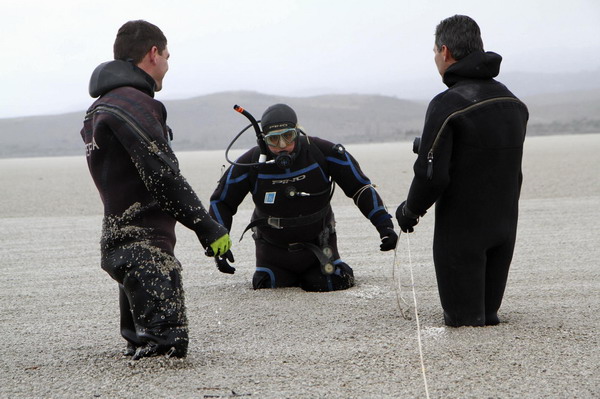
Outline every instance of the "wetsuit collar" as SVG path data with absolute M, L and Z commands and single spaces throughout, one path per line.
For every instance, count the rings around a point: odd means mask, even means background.
M 492 79 L 498 75 L 502 58 L 498 53 L 478 51 L 472 53 L 453 64 L 448 67 L 443 77 L 443 81 L 449 88 L 459 81 L 465 79 Z
M 98 97 L 116 88 L 126 86 L 132 86 L 154 98 L 155 83 L 154 79 L 144 71 L 130 62 L 121 60 L 113 60 L 99 65 L 92 74 L 89 85 L 89 93 L 94 98 Z

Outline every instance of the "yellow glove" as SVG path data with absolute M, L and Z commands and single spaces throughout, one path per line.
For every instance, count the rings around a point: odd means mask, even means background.
M 229 234 L 225 234 L 215 241 L 209 245 L 212 252 L 209 256 L 223 256 L 231 248 L 232 244 Z

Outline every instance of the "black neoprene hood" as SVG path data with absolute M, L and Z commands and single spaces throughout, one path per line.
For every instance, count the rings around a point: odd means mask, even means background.
M 297 117 L 295 111 L 289 106 L 285 104 L 276 104 L 269 107 L 263 114 L 261 119 L 261 123 L 263 134 L 266 134 L 271 131 L 280 129 L 297 127 Z
M 126 86 L 131 86 L 145 92 L 152 97 L 154 97 L 155 82 L 152 77 L 141 69 L 129 62 L 121 60 L 114 60 L 100 64 L 94 71 L 90 79 L 89 88 L 89 93 L 91 97 L 96 98 L 116 88 Z

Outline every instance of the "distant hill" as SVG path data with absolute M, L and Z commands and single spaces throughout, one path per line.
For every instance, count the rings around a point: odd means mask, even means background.
M 173 148 L 178 151 L 191 150 L 225 149 L 236 134 L 250 123 L 246 118 L 233 110 L 233 104 L 239 104 L 260 120 L 263 111 L 270 105 L 281 102 L 286 103 L 293 107 L 299 116 L 301 125 L 308 134 L 346 143 L 407 140 L 417 135 L 422 125 L 427 103 L 401 100 L 392 97 L 361 95 L 332 95 L 300 98 L 269 95 L 252 92 L 224 92 L 184 100 L 164 101 L 168 114 L 167 122 L 174 132 Z M 49 156 L 82 154 L 83 148 L 80 132 L 85 111 L 60 115 L 0 119 L 0 130 L 2 137 L 0 157 Z M 251 130 L 242 136 L 234 148 L 247 148 L 255 143 L 255 133 Z
M 572 72 L 556 73 L 512 71 L 507 72 L 502 68 L 497 79 L 508 86 L 512 92 L 520 98 L 526 98 L 541 95 L 600 89 L 600 67 L 593 70 L 576 70 Z M 361 88 L 360 93 L 371 93 L 421 101 L 429 101 L 433 96 L 446 88 L 441 78 L 420 78 L 414 79 L 404 76 L 398 76 L 397 79 L 390 79 L 379 84 L 371 82 Z M 308 91 L 305 95 L 312 94 Z
M 507 85 L 517 96 L 525 98 L 549 94 L 553 95 L 559 93 L 576 92 L 600 89 L 600 79 L 597 78 L 600 74 L 600 69 L 565 73 L 523 72 L 512 72 L 500 73 L 498 80 Z
M 403 140 L 416 135 L 422 125 L 426 107 L 425 103 L 395 99 L 391 97 L 363 95 L 330 95 L 310 97 L 286 97 L 247 92 L 226 92 L 186 100 L 165 102 L 169 113 L 169 124 L 177 135 L 176 149 L 225 149 L 233 137 L 249 123 L 245 117 L 233 110 L 233 105 L 238 104 L 250 112 L 258 121 L 264 110 L 269 106 L 276 103 L 286 103 L 294 108 L 299 118 L 299 122 L 307 134 L 326 138 L 330 140 L 349 143 Z M 255 142 L 255 134 L 251 131 L 242 136 L 239 148 L 247 147 Z
M 259 120 L 263 111 L 270 105 L 281 102 L 289 104 L 297 111 L 301 125 L 309 135 L 320 136 L 335 142 L 358 143 L 411 140 L 420 134 L 428 101 L 410 101 L 382 95 L 326 95 L 310 97 L 287 97 L 250 92 L 223 92 L 184 100 L 164 101 L 168 111 L 168 123 L 175 133 L 174 148 L 178 151 L 191 150 L 224 149 L 238 132 L 248 124 L 247 119 L 233 110 L 234 103 L 243 106 Z M 79 132 L 85 111 L 56 115 L 0 119 L 0 157 L 56 156 L 83 154 L 83 146 Z M 530 120 L 528 135 L 600 132 L 600 89 L 593 89 L 533 96 L 523 98 L 530 110 Z M 254 144 L 254 133 L 250 131 L 242 136 L 235 148 L 246 148 Z
M 564 92 L 556 94 L 547 94 L 528 97 L 524 100 L 528 105 L 530 116 L 528 131 L 532 134 L 540 135 L 545 134 L 570 133 L 600 133 L 600 89 L 595 89 L 591 90 L 584 90 Z

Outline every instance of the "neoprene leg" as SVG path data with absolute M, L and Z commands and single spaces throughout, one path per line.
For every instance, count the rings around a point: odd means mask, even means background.
M 257 268 L 253 276 L 252 284 L 254 289 L 275 288 L 275 280 L 273 272 L 270 269 L 266 268 L 257 267 Z
M 267 267 L 257 267 L 253 277 L 253 288 L 256 289 L 272 288 L 295 287 L 299 286 L 299 278 L 296 274 L 284 269 L 272 265 Z
M 486 325 L 495 325 L 499 323 L 497 313 L 501 305 L 508 277 L 509 270 L 513 255 L 515 242 L 514 236 L 503 245 L 492 249 L 488 251 L 486 271 L 485 294 Z
M 136 332 L 133 317 L 129 300 L 125 292 L 124 288 L 122 284 L 118 284 L 119 290 L 120 323 L 120 332 L 124 339 L 128 341 L 129 345 L 135 347 L 140 347 L 143 343 L 139 339 Z
M 163 354 L 174 348 L 174 356 L 186 356 L 188 344 L 188 332 L 179 264 L 157 262 L 157 257 L 146 262 L 142 262 L 138 267 L 130 269 L 123 278 L 123 286 L 131 307 L 138 338 L 147 345 L 155 347 L 156 354 Z
M 476 252 L 472 249 L 462 248 L 453 245 L 448 248 L 442 248 L 434 243 L 434 261 L 439 294 L 444 314 L 445 324 L 452 327 L 467 326 L 485 326 L 485 254 Z
M 253 277 L 253 289 L 288 287 L 297 287 L 299 283 L 298 280 L 298 274 L 293 270 L 287 269 L 283 266 L 289 266 L 291 259 L 297 259 L 299 254 L 292 254 L 286 249 L 272 245 L 261 239 L 255 239 L 256 270 Z

